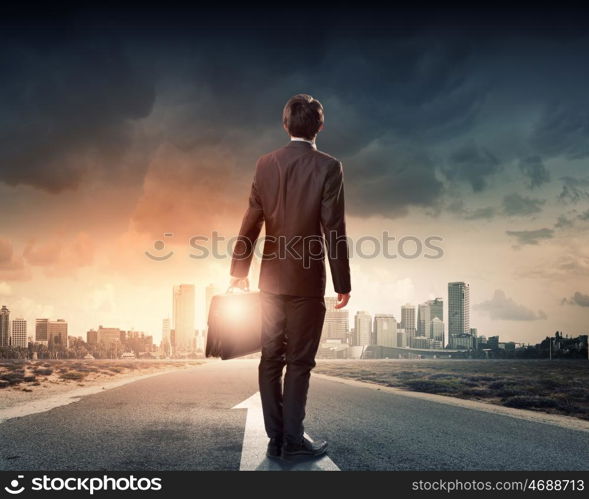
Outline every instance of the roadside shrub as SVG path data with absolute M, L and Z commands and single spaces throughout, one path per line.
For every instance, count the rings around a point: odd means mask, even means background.
M 432 380 L 409 380 L 404 383 L 411 390 L 429 393 L 442 393 L 455 392 L 456 390 L 452 387 L 445 383 Z
M 519 408 L 558 408 L 560 405 L 558 401 L 554 399 L 548 397 L 524 395 L 520 395 L 511 397 L 503 401 L 503 405 L 508 407 Z
M 462 390 L 462 394 L 469 396 L 473 396 L 477 397 L 486 398 L 490 397 L 494 395 L 491 391 L 485 389 L 479 388 L 469 388 Z
M 77 371 L 74 371 L 70 372 L 64 373 L 60 375 L 60 378 L 66 380 L 80 380 L 84 379 L 85 375 L 84 373 L 76 372 Z
M 34 373 L 38 375 L 43 375 L 47 376 L 52 374 L 53 372 L 53 370 L 49 368 L 38 368 L 34 370 Z
M 0 375 L 0 380 L 4 380 L 5 381 L 10 385 L 15 385 L 20 383 L 23 382 L 24 376 L 23 374 L 19 373 L 7 373 Z
M 529 391 L 525 389 L 514 387 L 507 387 L 496 392 L 495 395 L 502 398 L 507 398 L 517 396 L 524 396 L 529 395 Z

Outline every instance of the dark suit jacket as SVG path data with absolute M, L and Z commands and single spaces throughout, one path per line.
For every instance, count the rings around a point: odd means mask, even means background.
M 335 292 L 348 293 L 351 289 L 344 209 L 343 171 L 341 162 L 328 154 L 317 150 L 309 142 L 291 141 L 288 145 L 259 157 L 249 199 L 249 205 L 244 217 L 232 258 L 231 275 L 235 277 L 247 277 L 255 245 L 264 222 L 266 231 L 259 283 L 259 288 L 270 293 L 303 296 L 324 296 L 326 284 L 325 253 L 329 261 Z

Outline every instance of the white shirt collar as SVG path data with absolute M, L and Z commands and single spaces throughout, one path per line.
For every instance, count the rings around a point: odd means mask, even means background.
M 292 137 L 291 135 L 291 141 L 302 141 L 310 143 L 316 150 L 316 145 L 314 140 L 309 140 L 304 138 L 296 137 Z

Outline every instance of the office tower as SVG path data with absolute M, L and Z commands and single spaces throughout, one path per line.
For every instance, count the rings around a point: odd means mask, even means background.
M 372 317 L 368 312 L 364 311 L 359 311 L 355 314 L 354 321 L 354 334 L 352 341 L 353 346 L 362 346 L 371 344 L 372 328 Z
M 118 349 L 121 344 L 121 330 L 118 328 L 114 328 L 104 327 L 100 325 L 97 332 L 97 339 L 98 345 L 107 350 Z M 130 331 L 129 334 L 129 339 L 134 339 L 139 336 L 136 332 Z
M 222 293 L 221 292 L 221 290 L 216 286 L 211 283 L 205 289 L 205 319 L 208 319 L 208 316 L 211 302 L 214 295 Z
M 393 315 L 383 314 L 376 314 L 374 318 L 374 329 L 376 336 L 376 344 L 380 346 L 389 347 L 397 347 L 397 321 Z
M 68 344 L 68 325 L 66 321 L 62 319 L 59 319 L 55 321 L 48 321 L 48 344 L 51 349 L 63 349 L 67 348 Z
M 174 286 L 173 291 L 173 320 L 175 332 L 175 347 L 176 351 L 191 351 L 195 327 L 195 287 L 191 284 L 182 284 Z
M 437 317 L 440 321 L 444 322 L 443 307 L 443 299 L 439 297 L 433 300 L 429 300 L 428 302 L 430 309 L 430 319 L 432 320 Z
M 440 297 L 435 299 L 426 301 L 418 306 L 417 331 L 417 336 L 424 337 L 433 338 L 432 323 L 431 321 L 436 317 L 443 321 L 443 301 Z
M 404 348 L 408 346 L 407 343 L 407 336 L 405 330 L 401 328 L 397 328 L 397 341 L 396 346 L 400 348 Z
M 10 319 L 9 321 L 10 311 L 4 304 L 0 310 L 0 347 L 6 347 L 10 345 Z
M 25 348 L 28 346 L 27 337 L 27 325 L 26 320 L 20 318 L 12 320 L 11 346 Z
M 411 345 L 409 345 L 413 348 L 420 349 L 430 349 L 431 347 L 432 340 L 428 337 L 416 336 L 414 336 L 411 341 Z
M 48 327 L 49 319 L 45 318 L 36 319 L 35 331 L 35 341 L 41 343 L 47 344 L 48 340 Z
M 418 305 L 417 328 L 417 336 L 422 337 L 429 337 L 430 333 L 431 323 L 430 307 L 429 302 L 427 302 Z
M 451 348 L 456 348 L 456 339 L 461 335 L 470 333 L 470 308 L 469 285 L 463 282 L 452 282 L 448 284 L 448 341 Z
M 325 297 L 326 312 L 321 335 L 321 341 L 324 341 L 328 339 L 339 339 L 346 343 L 349 330 L 349 314 L 347 309 L 335 309 L 335 305 L 337 304 L 337 297 Z
M 434 317 L 431 322 L 432 322 L 431 326 L 432 338 L 434 340 L 442 343 L 443 346 L 444 342 L 444 324 L 438 317 Z
M 170 318 L 164 318 L 162 321 L 162 340 L 163 344 L 165 342 L 169 343 L 170 342 L 170 338 L 171 324 Z
M 407 337 L 407 341 L 410 345 L 411 340 L 410 339 L 415 336 L 416 332 L 416 326 L 415 307 L 410 304 L 406 304 L 401 307 L 401 317 L 402 329 L 404 329 Z
M 87 332 L 87 343 L 90 345 L 97 345 L 98 341 L 98 333 L 96 330 L 92 329 L 88 331 Z

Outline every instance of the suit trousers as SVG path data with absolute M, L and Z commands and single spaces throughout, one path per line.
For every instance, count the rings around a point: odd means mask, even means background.
M 259 368 L 259 384 L 266 432 L 269 438 L 281 438 L 290 443 L 298 443 L 302 440 L 304 432 L 303 423 L 311 370 L 316 366 L 315 357 L 319 344 L 326 310 L 324 297 L 311 297 L 274 294 L 261 291 L 262 331 L 262 352 Z M 285 365 L 286 372 L 282 381 Z

